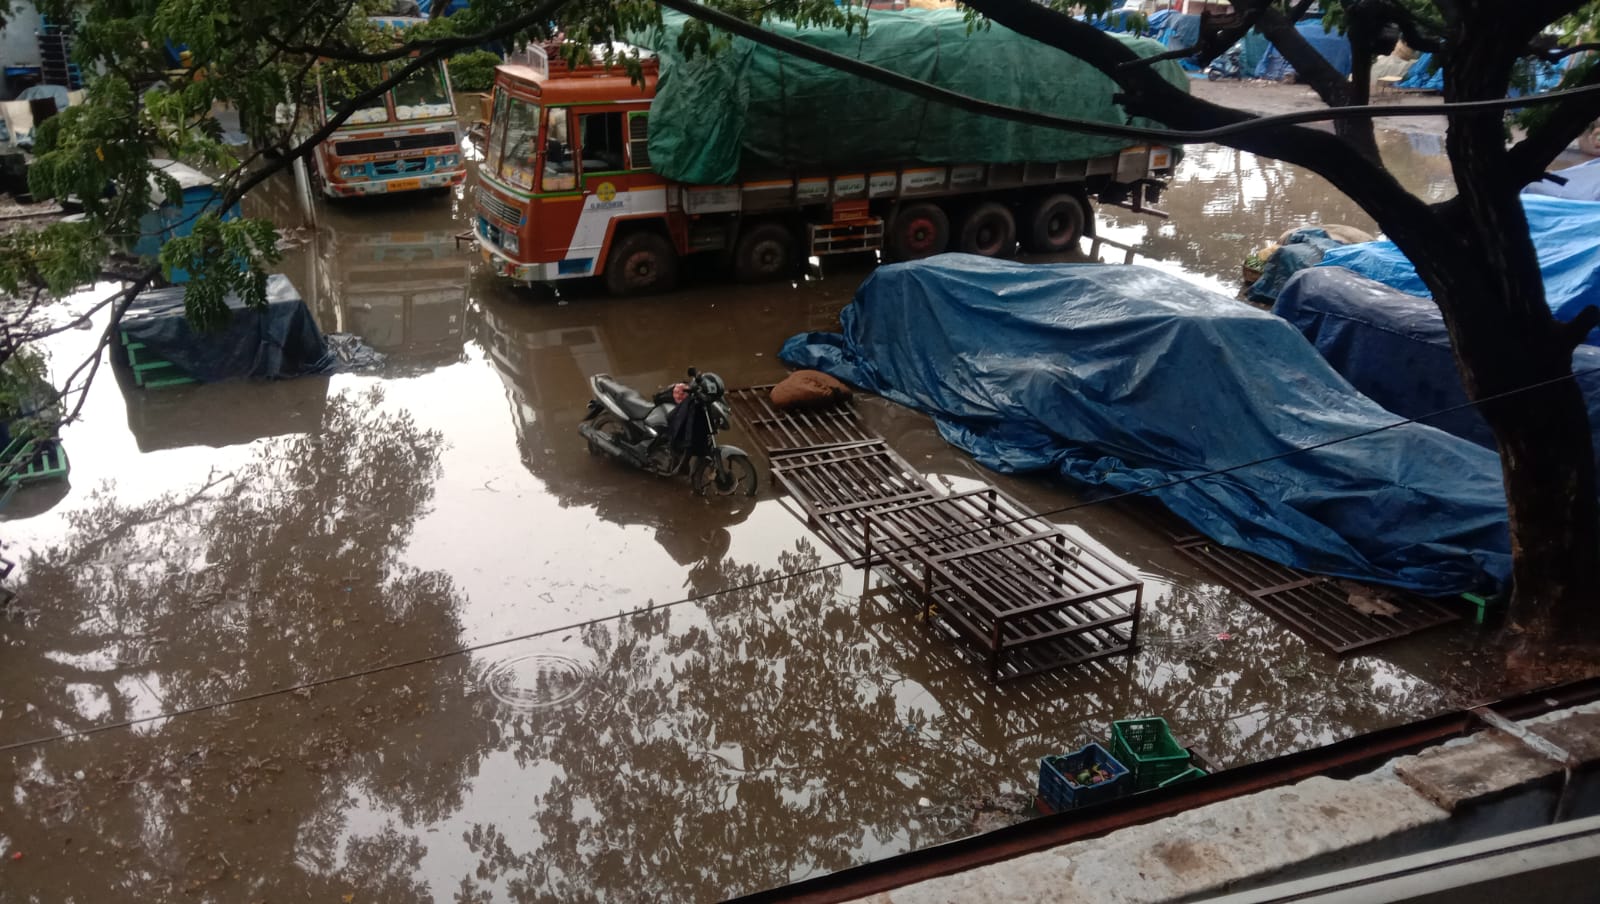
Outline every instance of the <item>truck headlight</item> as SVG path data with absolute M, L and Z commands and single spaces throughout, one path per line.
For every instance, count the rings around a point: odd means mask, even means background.
M 460 164 L 461 160 L 459 154 L 449 154 L 438 157 L 438 165 L 442 168 L 452 168 Z
M 515 233 L 502 230 L 501 235 L 501 240 L 502 248 L 511 253 L 516 253 L 520 250 L 518 237 Z
M 346 179 L 353 179 L 363 174 L 363 167 L 355 165 L 341 165 L 338 172 L 340 177 Z

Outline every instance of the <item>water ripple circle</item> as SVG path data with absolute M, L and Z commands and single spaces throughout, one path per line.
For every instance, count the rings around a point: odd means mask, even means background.
M 588 673 L 583 663 L 570 657 L 549 653 L 534 653 L 499 661 L 487 670 L 485 678 L 490 693 L 498 700 L 514 709 L 525 710 L 545 709 L 569 703 L 583 693 L 588 683 Z

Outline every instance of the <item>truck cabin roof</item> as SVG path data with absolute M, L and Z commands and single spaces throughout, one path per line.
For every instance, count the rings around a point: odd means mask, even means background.
M 532 87 L 542 103 L 552 104 L 637 100 L 647 100 L 654 96 L 658 75 L 658 60 L 645 51 L 639 60 L 642 71 L 643 84 L 634 84 L 621 64 L 606 66 L 599 61 L 601 49 L 597 47 L 593 55 L 597 61 L 573 68 L 559 58 L 548 61 L 548 72 L 537 63 L 508 63 L 497 68 L 499 72 L 522 87 Z

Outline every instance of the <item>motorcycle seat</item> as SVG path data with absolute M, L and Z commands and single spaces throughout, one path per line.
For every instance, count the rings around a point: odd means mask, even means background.
M 613 399 L 632 420 L 643 420 L 656 405 L 634 390 L 608 377 L 601 376 L 596 378 L 595 382 L 597 389 L 603 392 Z

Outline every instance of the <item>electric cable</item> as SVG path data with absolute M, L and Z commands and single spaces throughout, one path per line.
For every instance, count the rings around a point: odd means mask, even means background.
M 863 563 L 863 559 L 844 559 L 794 571 L 781 573 L 734 586 L 560 626 L 469 645 L 286 686 L 144 716 L 0 744 L 0 752 L 8 752 L 244 704 L 439 661 L 502 646 L 701 601 L 728 594 L 749 592 L 764 586 Z M 996 527 L 1064 514 L 1198 481 L 1307 453 L 1503 399 L 1600 372 L 1600 367 L 1589 368 L 1365 430 L 1244 462 L 1132 490 L 1128 490 L 949 534 L 945 540 Z M 912 549 L 923 544 L 914 543 L 888 547 L 873 554 L 872 558 Z

